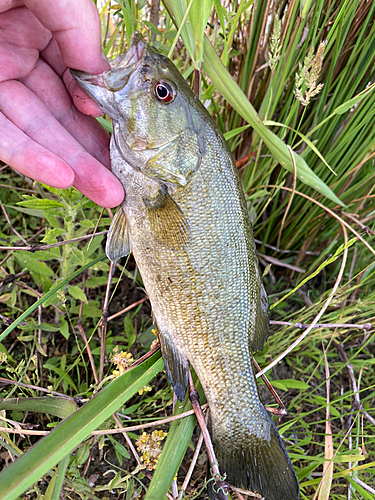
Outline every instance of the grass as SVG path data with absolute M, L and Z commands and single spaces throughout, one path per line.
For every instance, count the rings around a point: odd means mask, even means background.
M 101 13 L 104 50 L 109 58 L 122 51 L 135 28 L 155 39 L 155 45 L 172 59 L 191 84 L 199 88 L 201 98 L 227 137 L 243 181 L 272 310 L 271 321 L 291 323 L 286 325 L 272 324 L 270 340 L 256 358 L 263 370 L 279 357 L 283 359 L 266 373 L 280 394 L 289 413 L 278 425 L 299 478 L 302 499 L 371 499 L 375 490 L 374 387 L 375 261 L 374 257 L 375 177 L 374 8 L 374 2 L 335 0 L 268 2 L 205 1 L 201 17 L 198 2 L 191 3 L 189 15 L 185 16 L 189 1 L 167 0 L 160 7 L 158 29 L 149 23 L 149 6 L 143 2 L 126 1 L 116 4 L 109 2 Z M 176 473 L 179 488 L 186 476 L 197 440 L 192 416 L 161 428 L 169 432 L 157 471 L 148 471 L 136 464 L 129 442 L 136 443 L 143 430 L 109 435 L 119 422 L 125 426 L 155 421 L 172 414 L 172 394 L 165 375 L 147 371 L 152 360 L 133 370 L 141 393 L 126 394 L 119 378 L 111 383 L 113 371 L 125 368 L 111 360 L 119 351 L 129 352 L 136 360 L 149 350 L 153 337 L 149 306 L 132 258 L 119 264 L 113 275 L 108 315 L 120 314 L 103 326 L 101 318 L 110 266 L 104 255 L 105 234 L 31 252 L 20 250 L 2 251 L 0 258 L 0 314 L 4 325 L 0 343 L 2 396 L 10 400 L 1 412 L 2 421 L 0 459 L 9 466 L 17 456 L 25 455 L 0 476 L 0 484 L 10 485 L 7 474 L 18 478 L 12 490 L 1 498 L 18 498 L 22 463 L 29 498 L 57 498 L 61 490 L 67 498 L 152 498 L 163 498 Z M 0 239 L 3 247 L 24 246 L 15 230 L 30 244 L 48 245 L 108 229 L 111 213 L 106 213 L 72 189 L 62 191 L 29 182 L 4 165 L 0 172 L 0 197 L 9 222 L 2 211 Z M 61 420 L 70 433 L 81 433 L 77 442 L 68 443 L 68 433 L 57 430 L 31 450 L 43 456 L 57 434 L 56 448 L 65 452 L 45 460 L 43 469 L 37 469 L 29 447 L 41 438 L 32 432 L 53 430 Z M 187 488 L 186 496 L 199 498 L 206 478 L 203 451 Z M 84 415 L 90 399 L 92 419 L 100 434 L 84 433 L 76 415 Z M 116 399 L 118 406 L 101 415 L 95 394 L 100 383 L 102 398 Z M 294 324 L 315 322 L 329 326 L 300 330 Z M 275 404 L 260 381 L 260 391 L 266 405 Z M 47 400 L 53 393 L 58 403 L 53 409 Z M 12 434 L 5 430 L 21 428 L 28 434 Z M 255 111 L 265 124 L 257 126 Z M 11 398 L 27 398 L 19 405 Z M 189 402 L 175 411 L 188 410 Z M 156 474 L 151 486 L 147 476 Z M 78 406 L 78 413 L 66 418 Z M 296 152 L 286 149 L 281 140 Z

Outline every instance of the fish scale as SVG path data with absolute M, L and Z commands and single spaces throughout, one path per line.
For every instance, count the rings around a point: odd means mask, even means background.
M 212 439 L 221 470 L 227 474 L 228 481 L 236 486 L 259 492 L 268 500 L 295 500 L 299 498 L 298 484 L 291 464 L 276 428 L 260 401 L 252 367 L 251 351 L 261 348 L 268 334 L 268 306 L 257 260 L 253 235 L 239 176 L 223 136 L 206 110 L 192 92 L 173 64 L 136 35 L 128 52 L 112 63 L 112 71 L 96 76 L 73 72 L 75 79 L 114 121 L 114 132 L 111 142 L 111 157 L 112 171 L 122 182 L 126 196 L 112 223 L 107 240 L 107 254 L 112 262 L 132 251 L 151 302 L 167 373 L 178 398 L 183 401 L 187 387 L 189 364 L 193 367 L 201 382 L 210 408 Z M 217 498 L 211 487 L 210 498 Z M 163 94 L 158 95 L 157 90 L 161 85 Z

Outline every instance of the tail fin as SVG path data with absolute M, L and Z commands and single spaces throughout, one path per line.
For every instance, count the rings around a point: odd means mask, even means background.
M 267 500 L 299 500 L 299 484 L 289 458 L 276 428 L 268 414 L 266 414 L 271 424 L 268 439 L 258 437 L 250 434 L 238 444 L 226 441 L 225 444 L 215 439 L 213 434 L 214 447 L 221 472 L 225 472 L 229 483 L 237 487 L 259 493 Z M 209 495 L 212 500 L 217 500 L 211 488 Z

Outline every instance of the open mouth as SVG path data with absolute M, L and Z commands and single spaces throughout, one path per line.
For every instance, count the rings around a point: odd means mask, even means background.
M 98 75 L 93 75 L 80 71 L 71 69 L 70 71 L 72 75 L 82 88 L 90 93 L 89 89 L 91 85 L 101 87 L 113 92 L 121 90 L 128 82 L 130 77 L 141 60 L 144 53 L 145 43 L 141 34 L 135 31 L 130 42 L 130 46 L 126 53 L 119 56 L 111 62 L 111 69 Z

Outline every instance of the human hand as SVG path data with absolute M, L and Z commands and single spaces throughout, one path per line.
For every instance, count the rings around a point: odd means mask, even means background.
M 109 136 L 93 117 L 103 114 L 98 107 L 80 88 L 71 76 L 68 67 L 95 74 L 103 72 L 110 67 L 101 51 L 100 40 L 100 23 L 97 10 L 92 0 L 61 0 L 57 2 L 46 0 L 0 0 L 0 159 L 25 175 L 56 188 L 66 188 L 72 185 L 101 206 L 113 207 L 121 203 L 124 195 L 122 185 L 110 171 L 109 146 Z

